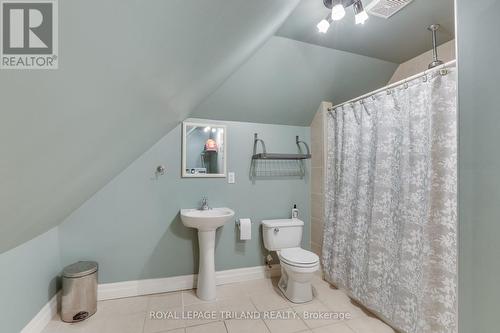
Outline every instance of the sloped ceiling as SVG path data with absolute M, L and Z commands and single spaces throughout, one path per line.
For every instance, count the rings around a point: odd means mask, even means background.
M 441 26 L 438 35 L 439 45 L 454 38 L 454 0 L 415 0 L 388 20 L 373 16 L 363 25 L 355 25 L 352 7 L 347 9 L 345 18 L 338 22 L 334 22 L 326 34 L 319 34 L 316 29 L 316 24 L 329 13 L 322 0 L 303 0 L 279 29 L 277 35 L 309 43 L 377 58 L 398 63 L 402 63 L 432 48 L 430 32 L 426 28 L 430 25 L 438 22 Z M 372 1 L 363 0 L 365 7 Z
M 397 68 L 397 64 L 377 59 L 274 36 L 260 50 L 225 81 L 223 85 L 200 104 L 193 113 L 194 117 L 209 117 L 214 119 L 257 122 L 309 126 L 321 101 L 325 100 L 340 103 L 385 85 Z
M 34 237 L 56 225 L 138 156 L 183 119 L 276 31 L 297 4 L 299 0 L 215 0 L 207 1 L 191 0 L 145 1 L 123 0 L 80 0 L 76 1 L 59 1 L 59 31 L 60 69 L 53 71 L 0 71 L 0 253 Z

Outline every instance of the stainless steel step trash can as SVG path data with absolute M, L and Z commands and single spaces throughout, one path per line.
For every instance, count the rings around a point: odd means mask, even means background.
M 76 322 L 81 321 L 93 315 L 97 310 L 97 285 L 98 263 L 90 261 L 80 261 L 64 268 L 62 280 L 61 315 L 61 319 L 65 322 Z

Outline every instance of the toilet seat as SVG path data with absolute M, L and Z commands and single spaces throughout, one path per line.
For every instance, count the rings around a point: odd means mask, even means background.
M 319 262 L 319 257 L 314 253 L 303 249 L 299 247 L 293 248 L 287 248 L 279 251 L 278 255 L 280 260 L 287 264 L 291 266 L 304 268 L 317 266 Z

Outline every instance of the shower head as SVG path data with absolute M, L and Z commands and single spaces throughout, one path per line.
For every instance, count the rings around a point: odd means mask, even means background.
M 430 69 L 443 64 L 444 62 L 438 59 L 437 44 L 437 31 L 440 27 L 440 25 L 438 24 L 432 24 L 434 25 L 430 25 L 427 29 L 432 32 L 433 60 L 429 65 L 428 68 Z

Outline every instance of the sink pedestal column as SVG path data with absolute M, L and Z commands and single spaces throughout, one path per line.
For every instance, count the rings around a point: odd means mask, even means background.
M 211 301 L 216 299 L 216 288 L 215 265 L 215 230 L 210 231 L 206 231 L 198 230 L 199 250 L 199 267 L 197 285 L 197 295 L 201 300 Z

